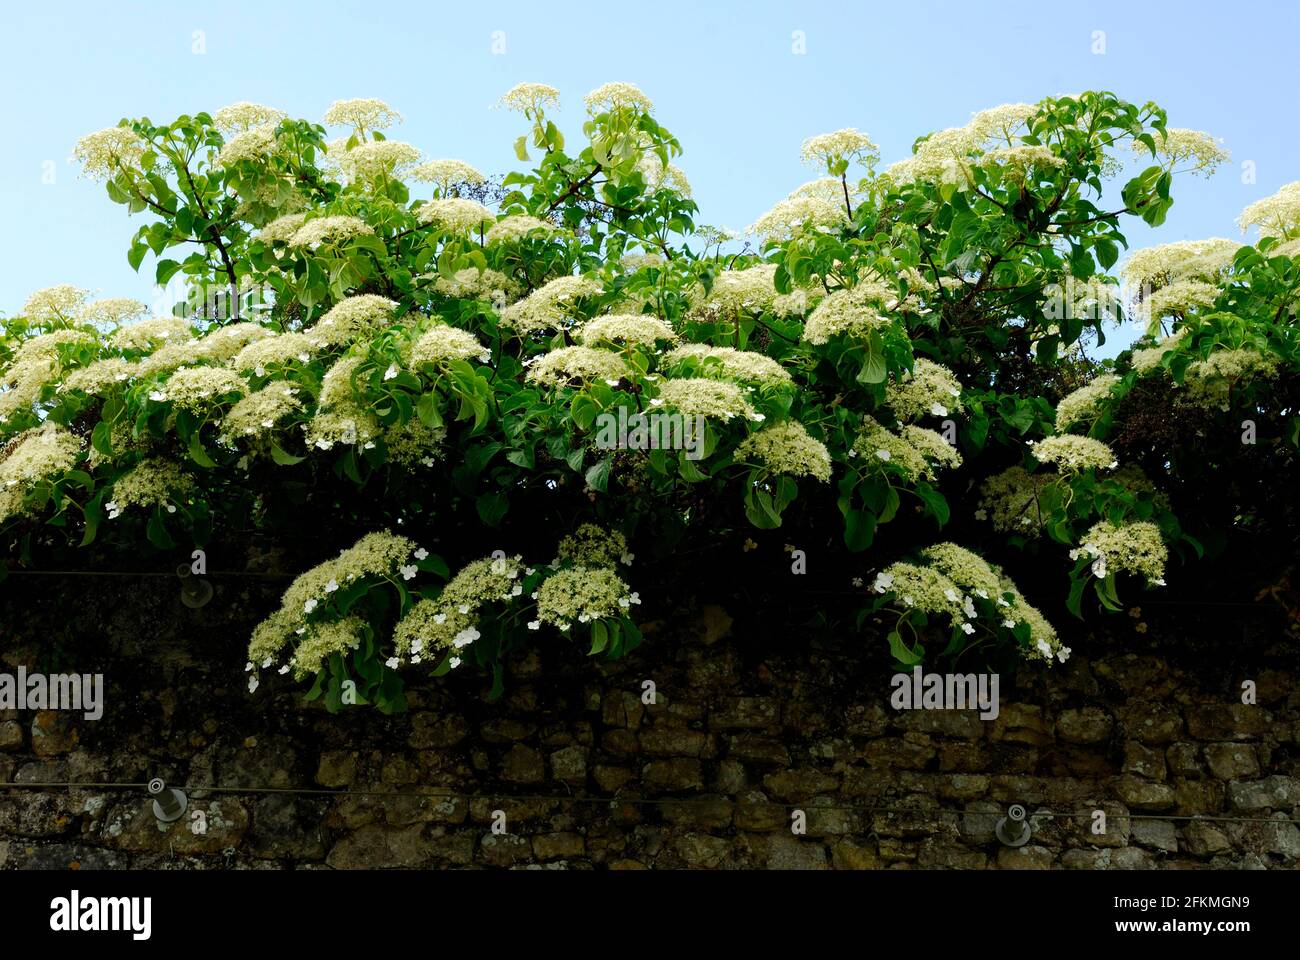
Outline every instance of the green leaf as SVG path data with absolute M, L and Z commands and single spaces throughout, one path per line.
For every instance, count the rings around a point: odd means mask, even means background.
M 1075 616 L 1082 619 L 1081 606 L 1081 601 L 1087 582 L 1086 578 L 1079 578 L 1077 577 L 1072 579 L 1071 586 L 1067 600 L 1067 609 Z
M 106 457 L 111 458 L 113 454 L 110 440 L 111 429 L 107 421 L 102 420 L 97 423 L 92 432 L 91 443 L 95 450 Z
M 586 484 L 591 489 L 601 493 L 606 492 L 609 478 L 612 470 L 613 456 L 607 456 L 587 470 L 585 477 Z
M 198 431 L 197 430 L 190 435 L 188 446 L 188 452 L 191 458 L 199 465 L 206 468 L 212 468 L 216 467 L 216 463 L 210 457 L 202 445 Z
M 87 546 L 95 539 L 99 525 L 103 518 L 102 504 L 106 491 L 102 490 L 84 506 L 85 520 L 85 531 L 79 546 Z
M 162 508 L 158 506 L 150 517 L 146 528 L 147 537 L 152 544 L 160 549 L 170 549 L 174 547 L 175 543 L 167 531 L 162 516 Z
M 921 482 L 916 485 L 916 492 L 927 508 L 927 512 L 935 516 L 940 526 L 944 525 L 949 521 L 950 511 L 946 499 L 940 493 L 927 483 Z
M 526 469 L 532 470 L 535 465 L 535 455 L 533 446 L 529 445 L 520 449 L 512 450 L 506 453 L 506 458 L 509 462 Z
M 882 383 L 886 378 L 888 370 L 884 352 L 883 342 L 879 334 L 873 330 L 868 339 L 866 347 L 866 353 L 860 370 L 857 376 L 857 381 L 868 384 Z
M 507 496 L 499 490 L 483 494 L 476 498 L 476 508 L 480 518 L 487 526 L 496 528 L 508 510 L 509 504 Z
M 529 158 L 526 146 L 527 135 L 516 138 L 514 145 L 514 150 L 517 158 L 522 162 L 527 162 Z
M 180 270 L 182 265 L 175 261 L 168 259 L 163 259 L 158 262 L 156 268 L 156 283 L 161 286 L 165 286 L 176 273 Z
M 294 465 L 303 461 L 305 457 L 294 456 L 286 452 L 277 442 L 273 440 L 271 452 L 273 461 L 280 465 L 289 466 Z
M 900 634 L 896 631 L 892 631 L 888 636 L 891 655 L 902 664 L 909 666 L 921 663 L 924 653 L 924 647 L 919 643 L 915 651 L 908 648 Z
M 1117 244 L 1108 239 L 1101 239 L 1095 244 L 1094 249 L 1097 259 L 1103 269 L 1110 269 L 1118 260 L 1119 252 Z
M 782 521 L 779 512 L 776 508 L 771 496 L 765 491 L 751 488 L 745 498 L 745 512 L 747 517 L 754 526 L 760 529 L 774 529 L 780 526 Z
M 869 511 L 859 509 L 850 511 L 845 517 L 844 541 L 849 550 L 859 552 L 868 548 L 873 542 L 877 516 Z
M 588 655 L 594 655 L 604 651 L 609 641 L 608 633 L 604 623 L 599 620 L 595 620 L 592 624 L 591 634 L 592 638 L 592 644 Z
M 438 407 L 437 396 L 432 391 L 422 395 L 415 407 L 416 414 L 427 427 L 435 429 L 443 425 L 443 420 Z
M 682 478 L 688 482 L 699 482 L 708 479 L 708 475 L 701 471 L 692 459 L 684 455 L 678 457 L 677 461 L 679 472 Z
M 1190 544 L 1196 553 L 1199 560 L 1205 556 L 1205 550 L 1202 544 L 1195 538 L 1188 534 L 1183 534 L 1182 539 Z
M 1123 610 L 1115 589 L 1114 574 L 1110 574 L 1105 577 L 1094 581 L 1094 591 L 1105 608 L 1113 612 L 1118 612 Z

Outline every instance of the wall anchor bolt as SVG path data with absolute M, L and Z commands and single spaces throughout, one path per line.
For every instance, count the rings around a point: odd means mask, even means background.
M 210 582 L 193 574 L 190 563 L 182 563 L 177 568 L 177 574 L 180 579 L 182 591 L 181 598 L 183 604 L 189 608 L 196 609 L 203 607 L 211 600 L 214 590 Z
M 162 778 L 152 778 L 148 784 L 148 793 L 154 797 L 153 804 L 153 813 L 159 821 L 165 823 L 174 822 L 182 817 L 186 811 L 189 802 L 184 792 L 177 788 L 168 788 Z
M 1026 812 L 1025 807 L 1019 804 L 1013 804 L 1008 808 L 1007 816 L 998 820 L 995 829 L 995 835 L 1004 845 L 1015 848 L 1025 845 L 1031 837 L 1033 831 L 1026 819 Z

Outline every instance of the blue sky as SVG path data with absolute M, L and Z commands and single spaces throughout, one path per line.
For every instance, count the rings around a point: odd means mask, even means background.
M 34 289 L 67 281 L 105 296 L 131 296 L 154 303 L 151 260 L 136 275 L 126 263 L 127 240 L 137 225 L 68 159 L 77 137 L 134 115 L 160 120 L 251 99 L 315 120 L 336 98 L 380 97 L 405 114 L 406 122 L 391 132 L 435 157 L 461 158 L 490 173 L 516 167 L 511 147 L 523 118 L 489 107 L 517 81 L 541 81 L 560 88 L 566 107 L 555 117 L 571 136 L 580 134 L 582 94 L 611 79 L 636 83 L 656 102 L 658 118 L 680 138 L 702 222 L 741 228 L 816 172 L 799 164 L 799 144 L 810 135 L 854 125 L 879 143 L 886 164 L 905 155 L 918 134 L 965 122 L 975 109 L 1093 88 L 1165 106 L 1172 125 L 1205 130 L 1223 138 L 1234 159 L 1212 179 L 1180 178 L 1169 220 L 1156 232 L 1130 221 L 1132 245 L 1237 234 L 1234 219 L 1245 205 L 1300 177 L 1300 129 L 1295 122 L 1295 51 L 1300 5 L 1294 2 L 1054 2 L 1047 0 L 868 2 L 864 0 L 663 0 L 650 4 L 547 2 L 412 3 L 292 2 L 121 2 L 27 4 L 8 10 L 0 50 L 8 142 L 0 157 L 0 313 L 13 314 Z M 1254 162 L 1255 183 L 1243 183 L 1241 162 Z M 1095 53 L 1098 31 L 1104 33 L 1104 53 Z

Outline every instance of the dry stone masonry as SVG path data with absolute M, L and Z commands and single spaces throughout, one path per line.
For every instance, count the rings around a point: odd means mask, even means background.
M 409 712 L 387 718 L 367 708 L 334 715 L 271 681 L 249 696 L 240 652 L 250 626 L 274 600 L 274 588 L 226 581 L 203 610 L 186 609 L 170 584 L 147 582 L 67 603 L 66 585 L 9 591 L 0 612 L 11 627 L 0 644 L 4 670 L 52 664 L 105 675 L 104 718 L 93 722 L 67 712 L 0 711 L 0 779 L 19 783 L 142 782 L 156 775 L 187 790 L 190 813 L 173 824 L 160 824 L 143 789 L 0 789 L 0 868 L 588 868 L 969 869 L 1295 868 L 1300 861 L 1300 698 L 1293 652 L 1257 637 L 1255 660 L 1217 666 L 1185 636 L 1186 618 L 1154 619 L 1150 632 L 1123 634 L 1128 617 L 1106 622 L 1115 633 L 1080 637 L 1069 665 L 1004 678 L 997 719 L 982 722 L 976 710 L 896 712 L 888 704 L 893 667 L 870 635 L 829 643 L 793 638 L 780 650 L 754 649 L 721 609 L 706 606 L 671 624 L 647 624 L 648 643 L 630 658 L 607 664 L 555 643 L 512 660 L 503 697 L 490 704 L 480 677 L 457 675 L 411 688 Z M 1012 803 L 1025 805 L 1033 836 L 1020 848 L 999 843 L 994 829 Z M 1241 681 L 1255 683 L 1256 704 L 1241 703 Z M 294 786 L 338 795 L 250 791 Z M 1098 810 L 1105 814 L 1106 831 L 1093 833 Z

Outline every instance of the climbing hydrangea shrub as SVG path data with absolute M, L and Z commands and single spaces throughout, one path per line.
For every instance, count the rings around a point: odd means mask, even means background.
M 887 165 L 867 134 L 848 128 L 807 139 L 800 155 L 817 175 L 755 218 L 747 243 L 699 220 L 678 143 L 641 89 L 617 82 L 589 93 L 575 141 L 552 120 L 560 91 L 532 82 L 506 92 L 500 105 L 521 115 L 517 171 L 490 177 L 434 146 L 389 138 L 401 115 L 382 100 L 339 101 L 318 124 L 247 102 L 161 124 L 134 119 L 85 137 L 74 150 L 86 173 L 139 220 L 126 259 L 162 284 L 181 277 L 189 296 L 169 317 L 66 285 L 33 293 L 0 339 L 0 534 L 6 565 L 37 566 L 82 547 L 121 556 L 235 541 L 252 533 L 306 537 L 304 572 L 251 640 L 248 685 L 290 674 L 333 708 L 353 702 L 400 710 L 404 673 L 483 669 L 500 692 L 502 655 L 546 635 L 578 641 L 592 655 L 619 656 L 641 641 L 634 608 L 715 584 L 736 591 L 740 560 L 799 536 L 823 545 L 815 562 L 857 586 L 837 608 L 785 581 L 781 607 L 803 602 L 826 625 L 850 630 L 890 618 L 889 651 L 903 664 L 929 656 L 1059 662 L 1069 654 L 1051 620 L 1066 609 L 1082 616 L 1085 589 L 1116 610 L 1121 589 L 1157 587 L 1203 550 L 1211 516 L 1185 490 L 1232 451 L 1221 427 L 1244 417 L 1267 425 L 1268 456 L 1284 472 L 1295 459 L 1300 207 L 1295 183 L 1246 209 L 1239 225 L 1259 238 L 1175 243 L 1129 254 L 1119 275 L 1139 292 L 1127 303 L 1115 296 L 1125 220 L 1163 223 L 1176 174 L 1210 175 L 1228 156 L 1211 136 L 1167 125 L 1164 110 L 1096 92 L 997 107 L 917 140 L 910 155 Z M 699 443 L 608 444 L 611 424 L 658 417 Z M 1147 336 L 1115 362 L 1091 363 L 1084 347 L 1137 316 Z M 1230 523 L 1275 524 L 1276 499 L 1234 489 Z M 627 580 L 632 549 L 649 558 L 650 580 Z M 1145 166 L 1125 183 L 1114 182 L 1129 158 Z M 1012 577 L 1036 577 L 1033 606 Z

